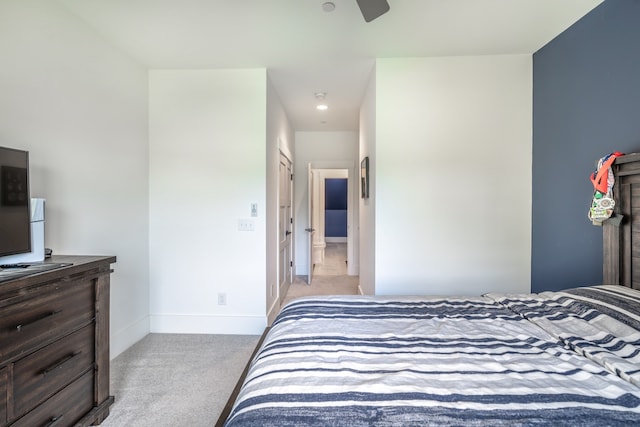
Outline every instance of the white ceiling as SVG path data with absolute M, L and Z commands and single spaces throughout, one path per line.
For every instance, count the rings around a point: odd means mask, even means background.
M 295 131 L 357 130 L 359 107 L 375 58 L 512 54 L 532 54 L 599 4 L 603 0 L 388 0 L 391 11 L 368 24 L 364 21 L 355 0 L 333 0 L 335 11 L 327 13 L 322 10 L 323 0 L 57 0 L 121 49 L 146 66 L 155 69 L 244 68 L 266 67 Z M 316 112 L 314 92 L 325 91 L 329 111 Z

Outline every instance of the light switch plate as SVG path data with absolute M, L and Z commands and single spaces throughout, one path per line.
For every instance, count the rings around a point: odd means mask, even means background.
M 254 231 L 255 229 L 255 224 L 254 220 L 248 219 L 239 219 L 238 222 L 238 230 L 241 231 Z

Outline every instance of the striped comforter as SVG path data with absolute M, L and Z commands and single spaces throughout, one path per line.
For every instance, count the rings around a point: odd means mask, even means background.
M 321 297 L 296 300 L 285 307 L 275 322 L 251 367 L 226 426 L 351 426 L 498 425 L 640 425 L 640 388 L 635 384 L 640 370 L 640 334 L 638 330 L 640 293 L 599 287 L 564 292 L 520 295 L 489 294 L 482 297 Z M 624 303 L 626 310 L 615 310 Z

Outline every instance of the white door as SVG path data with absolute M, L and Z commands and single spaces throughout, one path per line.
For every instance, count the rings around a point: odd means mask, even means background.
M 279 240 L 279 259 L 278 266 L 279 288 L 278 293 L 280 301 L 284 300 L 292 280 L 292 238 L 291 238 L 293 226 L 292 209 L 292 189 L 293 179 L 291 161 L 281 153 L 280 155 L 279 176 L 279 228 L 278 232 Z
M 307 168 L 308 184 L 308 205 L 307 228 L 304 230 L 307 232 L 308 240 L 307 246 L 308 252 L 308 272 L 307 283 L 311 285 L 314 265 L 313 264 L 313 243 L 315 230 L 313 227 L 313 210 L 314 206 L 313 199 L 313 193 L 314 189 L 313 184 L 313 175 L 311 163 L 309 163 Z

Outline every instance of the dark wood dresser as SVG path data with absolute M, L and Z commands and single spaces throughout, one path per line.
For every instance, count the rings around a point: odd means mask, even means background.
M 109 394 L 109 312 L 111 264 L 117 260 L 112 256 L 54 256 L 42 264 L 37 263 L 28 268 L 0 271 L 0 426 L 41 427 L 58 427 L 99 424 L 105 419 L 114 400 Z M 7 279 L 5 273 L 13 275 Z

